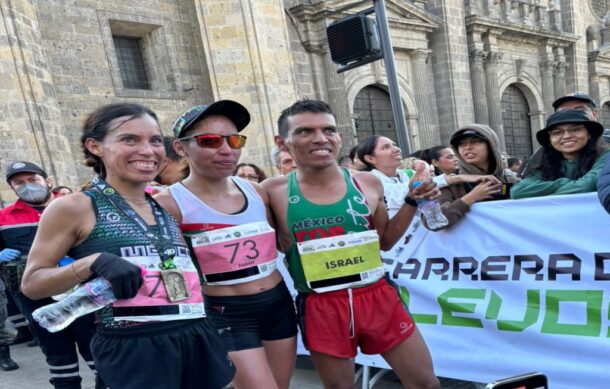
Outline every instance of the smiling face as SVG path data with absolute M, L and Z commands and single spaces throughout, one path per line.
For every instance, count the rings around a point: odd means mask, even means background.
M 445 148 L 440 151 L 438 160 L 433 160 L 432 164 L 444 174 L 455 174 L 459 167 L 459 161 L 457 157 L 451 148 Z
M 464 161 L 481 169 L 487 172 L 488 164 L 488 158 L 489 152 L 487 143 L 483 139 L 472 136 L 470 137 L 466 137 L 460 140 L 458 146 L 458 153 Z
M 197 174 L 198 176 L 212 178 L 225 178 L 231 176 L 238 162 L 241 155 L 241 149 L 232 149 L 224 138 L 219 148 L 212 148 L 200 147 L 194 138 L 189 139 L 175 143 L 177 151 L 186 158 L 190 166 L 191 174 Z M 232 121 L 224 116 L 212 115 L 194 124 L 184 135 L 184 137 L 190 137 L 207 134 L 214 134 L 224 136 L 239 134 L 236 127 Z
M 585 146 L 591 137 L 591 136 L 584 125 L 566 123 L 554 126 L 548 133 L 551 147 L 560 152 L 565 159 L 572 160 L 577 159 L 581 151 Z
M 288 148 L 296 164 L 300 168 L 323 168 L 335 165 L 338 153 L 341 146 L 341 138 L 337 131 L 335 119 L 331 114 L 325 113 L 318 113 L 306 112 L 294 115 L 287 118 L 287 136 L 284 142 Z
M 153 180 L 165 163 L 165 149 L 163 145 L 163 137 L 157 121 L 148 114 L 137 118 L 125 116 L 112 120 L 108 126 L 109 130 L 103 140 L 97 141 L 91 138 L 87 139 L 86 144 L 88 150 L 102 159 L 107 180 L 116 180 L 139 182 L 148 182 Z
M 400 165 L 402 160 L 401 149 L 397 146 L 395 142 L 388 138 L 384 137 L 379 137 L 372 155 L 366 155 L 365 159 L 377 169 L 387 175 L 391 175 L 392 176 L 396 174 L 396 170 Z

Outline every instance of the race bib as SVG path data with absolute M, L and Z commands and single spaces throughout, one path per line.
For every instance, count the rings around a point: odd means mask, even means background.
M 113 304 L 115 321 L 127 320 L 144 322 L 153 321 L 165 321 L 200 318 L 205 316 L 203 300 L 198 273 L 189 256 L 175 256 L 173 262 L 181 272 L 184 282 L 183 287 L 188 290 L 183 291 L 186 298 L 172 303 L 164 284 L 162 274 L 159 268 L 160 258 L 156 256 L 135 256 L 122 258 L 145 269 L 143 276 L 144 283 L 135 297 L 125 300 L 118 300 Z M 174 293 L 181 293 L 181 290 Z
M 277 268 L 276 258 L 277 258 L 275 231 L 267 222 L 256 222 L 199 233 L 192 237 L 192 246 L 205 282 L 209 285 L 228 285 L 246 282 L 266 277 Z
M 384 270 L 380 255 L 379 237 L 374 229 L 362 232 L 318 239 L 297 243 L 306 280 L 309 287 L 316 292 L 327 292 L 355 286 L 371 284 L 384 276 Z

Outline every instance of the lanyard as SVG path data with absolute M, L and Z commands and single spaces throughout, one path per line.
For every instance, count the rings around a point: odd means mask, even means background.
M 146 198 L 149 202 L 152 208 L 156 224 L 159 229 L 159 233 L 153 232 L 148 225 L 142 218 L 115 189 L 102 178 L 98 176 L 92 180 L 92 186 L 100 193 L 118 210 L 128 219 L 134 222 L 155 247 L 161 260 L 160 266 L 162 270 L 175 269 L 176 267 L 173 261 L 176 251 L 172 243 L 171 234 L 169 227 L 169 221 L 167 215 L 160 206 L 149 194 L 145 194 Z

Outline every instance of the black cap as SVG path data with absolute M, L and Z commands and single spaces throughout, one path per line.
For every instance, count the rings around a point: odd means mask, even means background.
M 451 137 L 450 142 L 451 145 L 456 151 L 458 147 L 461 140 L 468 137 L 474 137 L 479 138 L 487 142 L 487 139 L 483 135 L 476 131 L 472 129 L 468 128 L 463 128 L 465 129 L 460 129 L 453 133 Z
M 575 100 L 586 102 L 594 106 L 596 109 L 597 105 L 591 96 L 583 92 L 574 92 L 562 97 L 561 97 L 554 101 L 552 105 L 555 110 L 557 110 L 559 106 L 566 102 L 570 101 Z
M 43 178 L 47 179 L 47 173 L 41 168 L 37 165 L 31 162 L 21 161 L 12 162 L 8 167 L 6 171 L 6 181 L 9 182 L 10 178 L 19 173 L 25 172 L 38 174 L 42 176 Z
M 195 123 L 211 115 L 221 115 L 226 117 L 232 121 L 236 127 L 238 132 L 244 129 L 250 123 L 250 115 L 247 109 L 237 102 L 229 100 L 221 100 L 209 105 L 203 105 L 195 106 L 182 113 L 174 122 L 172 130 L 177 138 L 181 138 L 188 129 Z
M 546 127 L 536 133 L 536 138 L 541 145 L 546 146 L 550 144 L 550 141 L 548 133 L 554 126 L 561 124 L 567 123 L 584 124 L 593 138 L 599 138 L 603 131 L 603 127 L 600 123 L 591 120 L 585 112 L 578 110 L 564 110 L 553 113 L 546 121 Z

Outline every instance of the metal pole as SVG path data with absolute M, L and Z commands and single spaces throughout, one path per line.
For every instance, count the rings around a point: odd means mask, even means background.
M 398 137 L 398 145 L 402 150 L 404 155 L 410 154 L 408 131 L 405 120 L 405 115 L 399 89 L 392 45 L 384 0 L 374 0 L 375 13 L 379 30 L 380 38 L 386 70 L 390 95 L 392 110 Z

